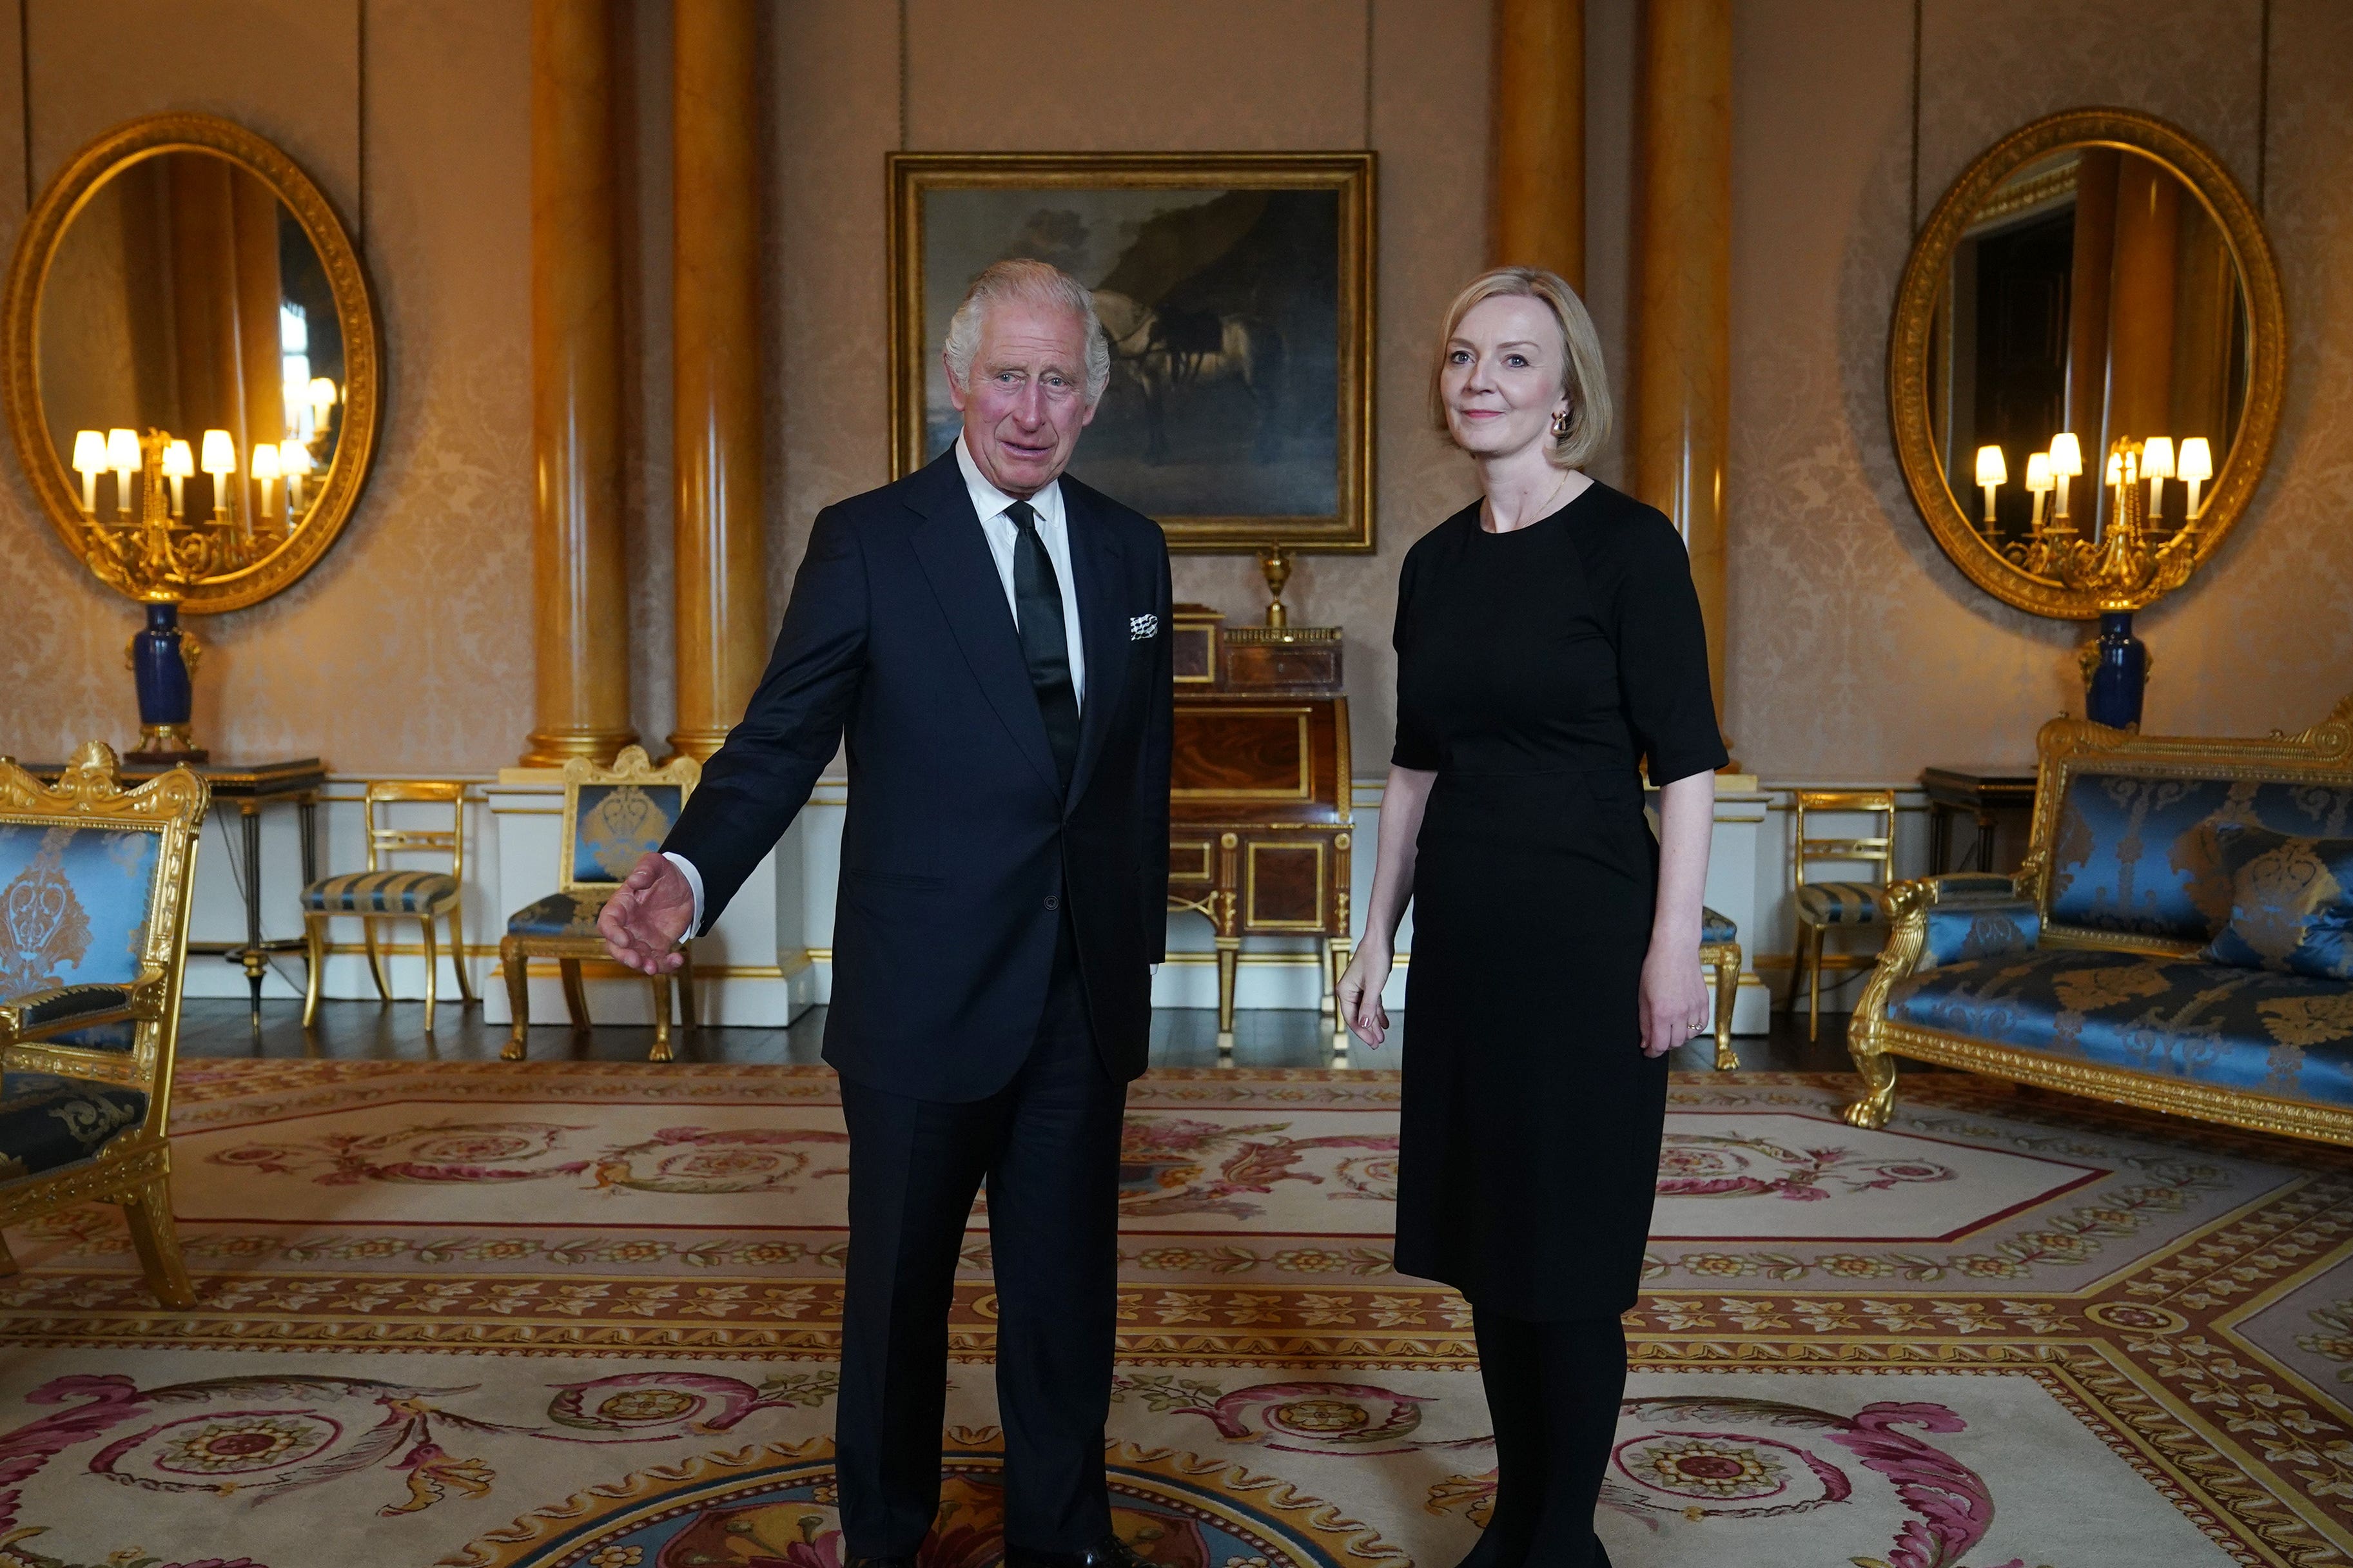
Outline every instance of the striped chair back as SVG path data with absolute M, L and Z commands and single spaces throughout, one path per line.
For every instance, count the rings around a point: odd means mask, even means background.
M 1834 880 L 1852 883 L 1862 879 L 1876 887 L 1886 887 L 1891 878 L 1896 805 L 1895 791 L 1890 790 L 1795 791 L 1793 806 L 1796 844 L 1794 876 L 1796 887 L 1809 886 L 1809 867 L 1815 862 L 1868 866 L 1868 879 L 1841 876 Z M 1865 836 L 1812 837 L 1807 829 L 1807 813 L 1871 814 L 1877 832 Z
M 364 802 L 367 872 L 376 891 L 391 896 L 379 900 L 388 908 L 398 909 L 400 882 L 441 872 L 439 866 L 427 872 L 395 858 L 419 853 L 448 856 L 446 875 L 463 885 L 463 821 L 465 784 L 457 781 L 376 780 L 368 783 Z M 448 826 L 417 826 L 421 812 L 403 813 L 404 826 L 393 825 L 393 806 L 421 804 L 448 805 Z M 438 823 L 438 812 L 430 816 Z

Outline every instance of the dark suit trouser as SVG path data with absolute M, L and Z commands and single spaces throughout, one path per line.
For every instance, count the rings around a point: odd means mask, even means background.
M 1126 1089 L 1107 1074 L 1094 1047 L 1066 916 L 1040 1030 L 1026 1063 L 1004 1090 L 974 1103 L 926 1102 L 844 1079 L 841 1092 L 850 1139 L 849 1242 L 837 1438 L 841 1518 L 849 1556 L 912 1555 L 931 1528 L 938 1507 L 947 1356 L 947 1314 L 971 1203 L 985 1179 L 998 1302 L 997 1384 L 1006 1447 L 1007 1542 L 1043 1552 L 1079 1551 L 1111 1533 L 1103 1450 L 1115 1337 L 1118 1163 Z

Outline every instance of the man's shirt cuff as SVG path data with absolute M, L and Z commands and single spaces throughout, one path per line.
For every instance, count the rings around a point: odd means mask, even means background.
M 681 870 L 690 885 L 692 894 L 693 920 L 687 933 L 690 939 L 700 933 L 702 928 L 705 899 L 703 883 L 698 869 L 691 861 L 675 853 L 663 851 L 664 857 Z

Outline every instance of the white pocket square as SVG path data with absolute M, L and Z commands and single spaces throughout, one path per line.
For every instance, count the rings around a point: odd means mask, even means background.
M 1131 640 L 1145 640 L 1157 635 L 1160 625 L 1159 617 L 1155 615 L 1145 615 L 1130 617 Z

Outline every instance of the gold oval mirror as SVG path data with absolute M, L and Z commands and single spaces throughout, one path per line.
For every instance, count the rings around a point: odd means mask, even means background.
M 1910 490 L 1941 548 L 1976 584 L 2013 606 L 2052 617 L 2087 619 L 2100 613 L 2093 592 L 2069 584 L 2058 563 L 2101 541 L 2121 498 L 2117 481 L 2136 484 L 2135 512 L 2158 542 L 2188 531 L 2198 561 L 2217 547 L 2253 494 L 2274 437 L 2284 382 L 2284 316 L 2275 267 L 2254 209 L 2215 155 L 2181 131 L 2152 117 L 2106 109 L 2063 112 L 2031 123 L 2000 141 L 1969 165 L 1938 205 L 1915 245 L 1899 287 L 1889 354 L 1889 401 L 1895 444 Z
M 5 407 L 20 460 L 54 527 L 100 578 L 135 598 L 175 601 L 193 613 L 251 605 L 292 584 L 322 556 L 352 510 L 373 458 L 381 395 L 376 329 L 365 279 L 348 235 L 317 184 L 267 140 L 216 117 L 174 113 L 137 121 L 109 132 L 77 155 L 38 200 L 20 238 L 0 316 L 6 357 Z

